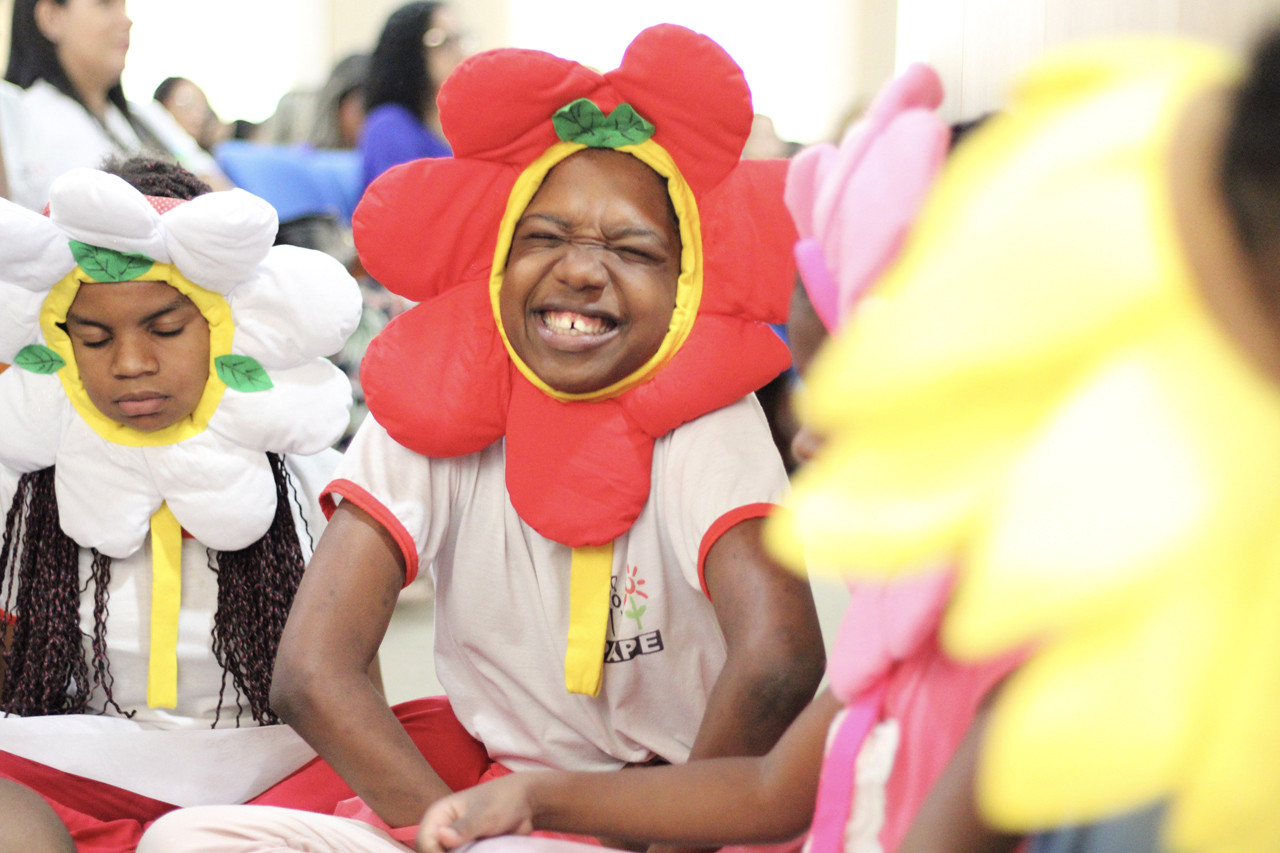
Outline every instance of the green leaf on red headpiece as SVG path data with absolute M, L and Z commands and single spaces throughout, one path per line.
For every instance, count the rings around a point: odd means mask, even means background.
M 253 358 L 245 355 L 228 354 L 215 358 L 215 368 L 217 375 L 229 388 L 245 393 L 269 390 L 275 386 L 263 366 Z
M 120 252 L 108 248 L 93 246 L 73 239 L 70 243 L 70 249 L 76 261 L 86 275 L 97 282 L 109 282 L 130 281 L 147 272 L 155 262 L 145 255 Z
M 593 148 L 617 148 L 622 146 L 639 144 L 650 138 L 655 131 L 654 125 L 643 118 L 628 103 L 619 104 L 608 117 L 590 99 L 580 98 L 561 108 L 553 115 L 553 125 L 558 136 L 562 141 L 579 143 Z
M 16 366 L 37 374 L 46 375 L 55 373 L 67 363 L 55 351 L 46 346 L 33 344 L 23 347 L 16 355 L 13 362 Z

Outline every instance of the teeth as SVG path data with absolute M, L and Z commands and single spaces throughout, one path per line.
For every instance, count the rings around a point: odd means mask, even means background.
M 608 331 L 611 325 L 606 319 L 590 317 L 573 312 L 563 311 L 553 312 L 549 311 L 543 313 L 543 321 L 546 327 L 555 333 L 585 335 L 602 334 Z

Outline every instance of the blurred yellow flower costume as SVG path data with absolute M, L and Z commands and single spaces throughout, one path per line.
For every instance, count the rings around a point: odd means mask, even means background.
M 811 371 L 802 416 L 831 438 L 823 453 L 799 478 L 792 505 L 810 563 L 878 577 L 940 558 L 957 557 L 961 576 L 944 627 L 944 642 L 955 655 L 972 660 L 1031 643 L 1040 649 L 999 695 L 977 780 L 981 806 L 993 824 L 1023 830 L 1088 820 L 1168 799 L 1167 842 L 1177 850 L 1280 850 L 1280 727 L 1273 718 L 1280 701 L 1280 392 L 1249 362 L 1203 305 L 1177 235 L 1169 188 L 1171 131 L 1193 97 L 1235 81 L 1236 65 L 1208 49 L 1173 42 L 1127 42 L 1066 53 L 1025 79 L 1008 110 L 958 149 L 900 258 Z M 774 549 L 793 555 L 797 547 L 787 530 L 773 527 Z

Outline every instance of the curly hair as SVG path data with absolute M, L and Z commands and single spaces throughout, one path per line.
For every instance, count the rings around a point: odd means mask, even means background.
M 80 547 L 61 530 L 54 486 L 54 467 L 22 475 L 7 515 L 0 553 L 0 609 L 12 619 L 12 641 L 3 656 L 5 676 L 0 691 L 0 711 L 21 716 L 87 713 L 91 696 L 100 689 L 106 701 L 99 711 L 132 716 L 115 702 L 106 642 L 106 619 L 111 560 L 93 550 L 88 583 L 82 588 L 80 577 Z M 242 696 L 254 721 L 262 725 L 280 722 L 268 704 L 273 663 L 286 618 L 304 568 L 304 558 L 290 506 L 291 480 L 280 455 L 267 454 L 276 484 L 277 508 L 270 528 L 261 539 L 241 551 L 209 552 L 209 565 L 218 575 L 218 594 L 212 634 L 213 654 L 224 670 L 219 706 L 230 675 L 236 694 L 238 724 L 244 711 Z M 80 600 L 91 586 L 93 598 L 93 631 L 87 635 L 80 626 Z
M 197 176 L 175 163 L 164 159 L 142 156 L 123 157 L 111 156 L 104 161 L 101 167 L 102 171 L 118 176 L 145 195 L 187 200 L 213 191 L 212 187 Z

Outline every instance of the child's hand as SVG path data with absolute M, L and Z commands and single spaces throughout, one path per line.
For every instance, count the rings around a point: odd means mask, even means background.
M 431 805 L 422 818 L 416 838 L 416 846 L 419 853 L 441 853 L 478 838 L 507 834 L 529 834 L 533 829 L 533 810 L 526 782 L 527 774 L 513 774 L 442 798 Z

